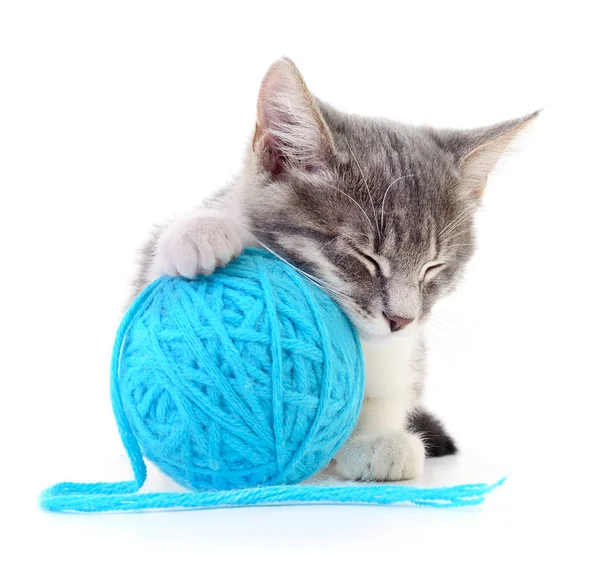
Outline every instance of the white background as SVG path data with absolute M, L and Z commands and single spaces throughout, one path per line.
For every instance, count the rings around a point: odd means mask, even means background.
M 0 54 L 1 334 L 2 546 L 0 572 L 3 576 L 188 575 L 407 575 L 524 576 L 564 570 L 577 577 L 597 575 L 598 352 L 599 114 L 597 21 L 588 2 L 570 2 L 559 9 L 551 2 L 272 2 L 31 2 L 3 1 L 0 10 Z M 274 508 L 95 517 L 43 514 L 36 507 L 37 492 L 58 480 L 125 479 L 129 474 L 113 421 L 108 396 L 108 367 L 112 342 L 132 276 L 135 251 L 152 223 L 193 205 L 235 173 L 251 130 L 257 89 L 268 64 L 283 54 L 294 58 L 313 93 L 347 111 L 442 126 L 471 127 L 522 115 L 545 106 L 544 112 L 490 179 L 479 221 L 479 251 L 458 294 L 439 305 L 428 385 L 429 404 L 442 415 L 464 451 L 462 457 L 430 462 L 423 483 L 489 480 L 490 467 L 513 472 L 508 483 L 480 508 L 457 511 L 366 507 Z

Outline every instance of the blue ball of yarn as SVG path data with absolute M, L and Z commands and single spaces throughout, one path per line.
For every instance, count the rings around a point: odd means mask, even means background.
M 351 323 L 331 298 L 288 265 L 264 251 L 248 250 L 231 264 L 210 276 L 191 281 L 181 278 L 160 278 L 140 295 L 126 317 L 113 363 L 117 377 L 112 393 L 117 421 L 126 418 L 128 427 L 119 426 L 126 446 L 134 441 L 126 439 L 132 432 L 144 455 L 178 483 L 190 489 L 228 489 L 300 482 L 325 467 L 351 432 L 358 416 L 364 385 L 362 355 L 357 335 Z

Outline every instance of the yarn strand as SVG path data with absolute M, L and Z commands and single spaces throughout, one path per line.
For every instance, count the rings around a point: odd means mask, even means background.
M 175 493 L 167 492 L 111 495 L 92 493 L 113 484 L 71 484 L 80 487 L 81 493 L 73 493 L 62 483 L 45 490 L 41 497 L 40 504 L 44 510 L 55 512 L 78 512 L 82 513 L 127 512 L 203 509 L 248 506 L 283 505 L 343 505 L 409 505 L 439 508 L 449 508 L 478 505 L 484 501 L 486 495 L 504 483 L 506 478 L 491 484 L 468 484 L 439 488 L 424 488 L 386 484 L 348 484 L 333 486 L 302 485 L 261 487 L 236 490 Z

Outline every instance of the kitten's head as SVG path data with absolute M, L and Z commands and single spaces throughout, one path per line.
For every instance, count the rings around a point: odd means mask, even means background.
M 346 311 L 363 337 L 375 338 L 408 333 L 428 316 L 435 301 L 455 287 L 474 249 L 473 218 L 489 174 L 509 142 L 537 114 L 485 128 L 467 131 L 412 127 L 385 120 L 346 115 L 313 98 L 293 62 L 283 58 L 268 70 L 259 93 L 257 123 L 242 184 L 253 233 L 260 244 L 280 255 L 307 274 L 332 295 Z

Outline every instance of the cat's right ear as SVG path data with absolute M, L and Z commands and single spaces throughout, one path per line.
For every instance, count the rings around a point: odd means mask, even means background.
M 538 116 L 539 110 L 526 116 L 486 127 L 470 130 L 453 130 L 439 131 L 438 135 L 442 136 L 448 148 L 457 156 L 461 177 L 460 193 L 479 200 L 484 191 L 488 176 L 495 166 L 500 157 L 518 134 L 519 134 Z
M 291 170 L 299 170 L 313 173 L 326 170 L 333 154 L 333 146 L 332 139 L 326 124 L 315 102 L 298 70 L 291 60 L 284 58 L 275 62 L 269 69 L 263 79 L 258 99 L 256 129 L 253 141 L 253 149 L 265 169 L 275 177 Z

